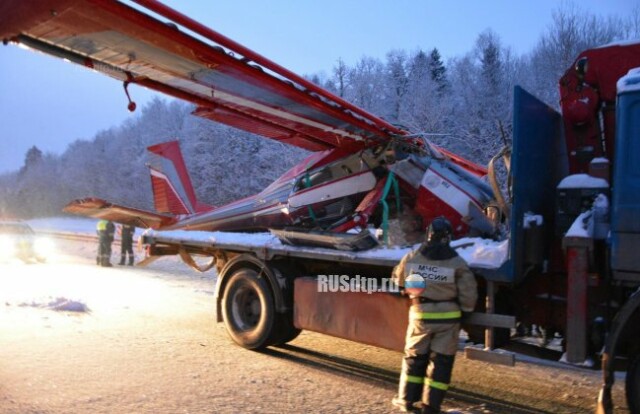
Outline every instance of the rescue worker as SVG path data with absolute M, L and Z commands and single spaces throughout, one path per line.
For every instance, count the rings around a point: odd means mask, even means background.
M 435 218 L 427 229 L 425 242 L 416 250 L 407 254 L 394 269 L 392 276 L 394 280 L 401 288 L 401 292 L 411 298 L 410 314 L 398 394 L 392 401 L 393 405 L 406 412 L 420 412 L 426 414 L 438 414 L 450 383 L 454 360 L 458 345 L 461 318 L 463 313 L 472 312 L 477 300 L 477 285 L 474 276 L 464 261 L 449 244 L 452 232 L 451 223 L 443 217 Z
M 108 267 L 112 266 L 110 262 L 111 254 L 111 245 L 113 241 L 115 233 L 115 226 L 112 221 L 104 220 L 100 220 L 97 224 L 96 228 L 99 239 L 99 246 L 97 260 L 97 265 Z
M 97 265 L 102 265 L 102 260 L 104 253 L 104 248 L 105 244 L 104 241 L 105 237 L 107 220 L 99 220 L 96 225 L 96 233 L 98 237 L 98 250 L 96 260 Z
M 121 259 L 118 265 L 125 265 L 128 254 L 128 265 L 131 266 L 134 264 L 133 243 L 133 237 L 135 230 L 135 226 L 126 224 L 120 226 L 121 244 Z

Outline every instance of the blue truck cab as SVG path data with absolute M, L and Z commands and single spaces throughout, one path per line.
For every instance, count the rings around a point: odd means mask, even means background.
M 616 136 L 611 207 L 611 265 L 614 279 L 636 285 L 640 282 L 640 256 L 637 251 L 640 246 L 640 68 L 635 68 L 618 81 L 618 97 L 616 113 L 617 132 Z

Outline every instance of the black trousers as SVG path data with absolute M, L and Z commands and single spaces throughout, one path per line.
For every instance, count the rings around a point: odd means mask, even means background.
M 133 240 L 129 238 L 126 238 L 121 241 L 121 264 L 124 264 L 128 254 L 129 263 L 132 264 L 134 259 L 133 248 Z
M 111 250 L 112 239 L 105 236 L 99 236 L 99 244 L 97 262 L 99 264 L 104 264 L 109 262 L 111 257 L 112 249 Z

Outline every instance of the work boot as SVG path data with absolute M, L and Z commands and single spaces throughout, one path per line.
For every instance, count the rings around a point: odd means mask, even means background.
M 121 260 L 119 263 L 120 267 L 121 266 L 125 265 L 125 257 L 123 256 L 122 255 Z
M 416 414 L 420 413 L 421 406 L 421 402 L 417 402 L 407 401 L 397 396 L 392 399 L 392 405 L 399 409 L 401 412 L 416 413 Z
M 129 266 L 133 266 L 134 264 L 134 258 L 132 255 L 130 258 L 129 256 L 129 260 L 128 264 Z
M 423 405 L 420 413 L 423 414 L 441 414 L 441 411 L 438 409 L 433 408 L 428 405 Z

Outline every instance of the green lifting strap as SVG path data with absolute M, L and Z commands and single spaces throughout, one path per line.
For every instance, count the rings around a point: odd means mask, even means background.
M 312 186 L 311 184 L 309 172 L 307 169 L 305 176 L 305 186 L 306 188 L 310 188 Z M 308 206 L 308 208 L 309 214 L 312 219 L 315 224 L 316 222 L 316 216 L 311 206 Z
M 399 184 L 394 174 L 391 170 L 387 176 L 387 180 L 384 187 L 382 197 L 380 201 L 383 207 L 383 218 L 382 222 L 383 236 L 383 243 L 388 246 L 388 225 L 389 207 L 387 201 L 388 194 L 392 185 L 395 193 L 397 211 L 400 212 L 401 210 L 400 196 L 399 189 Z

